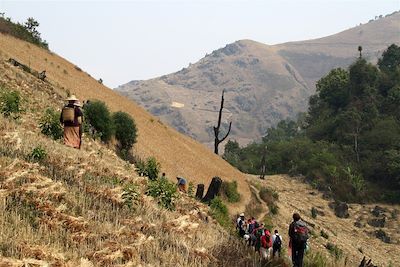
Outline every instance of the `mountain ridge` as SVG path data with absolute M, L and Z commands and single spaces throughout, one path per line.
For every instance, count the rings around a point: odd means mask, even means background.
M 221 91 L 225 89 L 225 103 L 227 111 L 224 126 L 233 120 L 231 139 L 237 139 L 242 145 L 262 137 L 267 128 L 286 118 L 295 118 L 298 113 L 306 110 L 309 98 L 315 91 L 315 82 L 334 67 L 346 67 L 358 57 L 357 47 L 362 44 L 364 57 L 371 61 L 375 61 L 385 48 L 392 43 L 400 43 L 400 33 L 396 25 L 400 20 L 400 12 L 391 15 L 363 25 L 348 29 L 330 36 L 303 41 L 290 42 L 274 45 L 269 45 L 247 39 L 239 40 L 214 51 L 198 61 L 179 71 L 148 80 L 133 81 L 118 87 L 116 91 L 132 99 L 151 113 L 180 131 L 211 147 L 213 138 L 212 127 L 216 119 L 215 113 L 218 109 Z M 340 41 L 344 39 L 351 40 L 341 47 L 329 46 L 333 39 Z M 375 40 L 376 36 L 385 41 L 377 43 L 364 41 L 370 37 Z M 178 108 L 172 105 L 172 102 L 182 103 L 184 107 Z

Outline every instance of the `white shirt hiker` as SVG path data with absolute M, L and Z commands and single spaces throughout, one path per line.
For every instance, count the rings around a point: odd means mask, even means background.
M 278 234 L 274 234 L 272 237 L 272 244 L 276 243 L 275 242 L 276 236 L 279 236 L 282 244 L 283 244 L 283 241 L 282 236 L 281 236 Z

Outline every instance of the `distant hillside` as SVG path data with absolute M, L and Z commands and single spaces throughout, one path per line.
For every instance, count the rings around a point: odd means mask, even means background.
M 371 61 L 375 61 L 385 48 L 392 43 L 400 44 L 400 12 L 324 38 L 270 46 L 249 40 L 241 40 L 213 52 L 194 64 L 175 73 L 144 81 L 132 81 L 115 89 L 121 94 L 127 96 L 181 132 L 190 136 L 203 143 L 211 144 L 213 139 L 212 127 L 216 121 L 222 89 L 226 91 L 226 110 L 224 116 L 225 127 L 232 120 L 233 124 L 230 139 L 235 139 L 242 143 L 247 143 L 264 135 L 267 128 L 282 119 L 295 117 L 298 113 L 306 110 L 309 96 L 315 92 L 315 82 L 333 68 L 348 66 L 358 55 L 357 49 L 360 44 L 363 48 L 363 56 Z

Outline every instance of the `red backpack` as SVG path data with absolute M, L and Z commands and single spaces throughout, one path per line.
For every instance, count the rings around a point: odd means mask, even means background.
M 305 243 L 308 240 L 309 236 L 309 229 L 308 229 L 306 224 L 302 221 L 300 220 L 294 223 L 294 240 L 297 242 L 301 242 Z
M 265 233 L 267 234 L 261 236 L 261 246 L 264 248 L 269 248 L 270 246 L 270 242 L 271 238 L 270 234 L 269 234 Z

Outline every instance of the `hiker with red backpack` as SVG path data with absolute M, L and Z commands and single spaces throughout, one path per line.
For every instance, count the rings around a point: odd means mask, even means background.
M 309 237 L 309 231 L 307 226 L 305 222 L 301 220 L 301 216 L 297 213 L 293 213 L 293 221 L 289 227 L 289 233 L 290 241 L 289 245 L 291 248 L 292 259 L 293 267 L 303 267 L 303 259 L 307 241 Z
M 272 249 L 273 247 L 272 257 L 275 257 L 275 255 L 277 252 L 279 257 L 281 256 L 282 238 L 279 234 L 277 229 L 276 231 L 275 229 L 274 234 L 272 237 Z
M 261 237 L 260 242 L 261 240 L 260 255 L 263 259 L 264 259 L 268 260 L 270 253 L 270 249 L 272 245 L 272 240 L 270 231 L 267 228 L 266 230 L 265 228 L 264 233 Z

